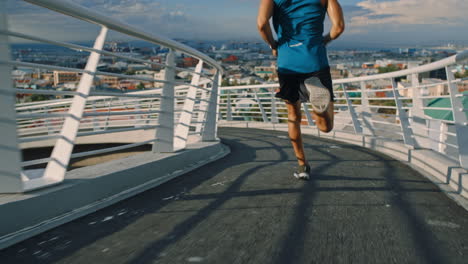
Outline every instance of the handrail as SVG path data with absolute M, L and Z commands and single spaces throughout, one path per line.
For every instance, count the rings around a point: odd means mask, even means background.
M 79 19 L 95 24 L 107 27 L 109 29 L 137 38 L 160 45 L 181 51 L 182 52 L 202 60 L 218 70 L 222 71 L 222 67 L 213 59 L 206 55 L 188 46 L 154 33 L 147 33 L 132 26 L 106 16 L 94 10 L 87 8 L 66 0 L 24 0 L 30 3 Z
M 423 72 L 427 72 L 440 69 L 446 66 L 468 60 L 468 50 L 464 51 L 450 57 L 431 63 L 413 68 L 409 69 L 392 72 L 388 73 L 365 76 L 361 77 L 356 77 L 341 79 L 333 80 L 333 84 L 357 83 L 358 82 L 378 80 L 385 79 L 390 79 L 408 75 L 415 74 Z M 234 90 L 232 89 L 241 90 L 245 89 L 266 88 L 276 88 L 280 85 L 276 83 L 274 84 L 251 85 L 233 86 L 221 87 L 220 90 Z
M 452 56 L 435 62 L 420 66 L 409 69 L 403 70 L 387 73 L 360 77 L 341 79 L 334 81 L 335 84 L 341 84 L 355 82 L 370 81 L 380 79 L 388 79 L 400 77 L 402 76 L 414 74 L 422 72 L 427 72 L 440 69 L 446 66 L 453 64 L 458 63 L 467 59 L 468 59 L 468 50 L 464 51 Z

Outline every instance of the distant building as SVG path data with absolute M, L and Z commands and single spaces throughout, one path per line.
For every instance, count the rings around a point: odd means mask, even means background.
M 239 58 L 238 57 L 233 55 L 229 55 L 228 57 L 222 60 L 225 63 L 234 63 L 238 62 Z
M 277 77 L 276 66 L 273 61 L 269 66 L 264 65 L 255 67 L 254 70 L 255 75 L 256 75 L 262 78 L 267 78 L 270 80 L 277 80 L 278 76 Z
M 103 84 L 107 85 L 110 88 L 118 89 L 119 87 L 119 78 L 114 76 L 108 76 L 100 75 L 98 77 L 102 86 Z
M 363 69 L 369 69 L 376 68 L 376 67 L 375 63 L 365 62 L 367 63 L 363 63 L 362 66 Z
M 191 57 L 185 57 L 183 60 L 183 65 L 181 65 L 185 68 L 195 67 L 198 63 L 198 59 Z
M 465 81 L 461 81 L 458 85 L 458 88 L 459 92 L 467 92 L 468 90 L 468 80 L 463 80 Z
M 420 89 L 422 89 L 422 95 L 429 96 L 433 96 L 446 95 L 450 92 L 448 92 L 448 88 L 445 81 L 441 79 L 428 78 L 424 78 L 426 79 L 422 79 L 421 85 L 424 86 Z
M 148 68 L 148 66 L 144 64 L 129 64 L 128 67 L 129 70 L 136 71 L 146 69 Z
M 69 72 L 59 71 L 55 71 L 53 72 L 54 80 L 54 86 L 58 86 L 60 84 L 72 82 L 77 82 L 80 78 L 80 74 L 76 72 Z
M 154 73 L 154 79 L 159 80 L 164 80 L 165 75 L 165 71 L 164 69 L 157 73 Z M 157 88 L 162 88 L 164 85 L 164 83 L 158 82 L 154 82 L 154 87 Z

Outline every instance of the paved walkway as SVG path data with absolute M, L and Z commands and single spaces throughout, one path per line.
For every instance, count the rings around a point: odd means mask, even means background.
M 250 129 L 221 128 L 219 132 L 224 143 L 231 147 L 232 153 L 214 164 L 210 164 L 161 186 L 23 242 L 0 252 L 0 263 L 113 263 L 278 263 L 468 263 L 468 213 L 448 198 L 431 182 L 405 165 L 387 156 L 360 147 L 307 136 L 305 140 L 306 150 L 313 168 L 313 178 L 310 182 L 297 181 L 291 175 L 296 163 L 290 143 L 285 133 Z

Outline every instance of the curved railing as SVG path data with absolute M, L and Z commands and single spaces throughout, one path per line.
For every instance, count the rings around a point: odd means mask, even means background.
M 334 80 L 335 106 L 335 128 L 331 134 L 336 138 L 346 138 L 355 135 L 365 136 L 387 142 L 398 142 L 410 149 L 431 149 L 459 163 L 463 168 L 468 169 L 468 111 L 466 107 L 468 99 L 468 92 L 459 91 L 458 85 L 465 80 L 455 78 L 452 67 L 468 59 L 468 50 L 451 57 L 432 63 L 414 68 L 389 73 L 360 77 Z M 250 128 L 256 123 L 271 124 L 267 127 L 278 127 L 283 123 L 287 123 L 287 111 L 283 102 L 274 97 L 275 90 L 279 88 L 278 84 L 220 87 L 220 111 L 221 125 L 230 125 L 250 123 Z M 303 104 L 303 122 L 304 128 L 315 128 L 309 104 Z M 442 69 L 447 79 L 429 83 L 422 77 L 429 72 Z
M 5 9 L 0 6 L 0 108 L 0 121 L 3 134 L 0 138 L 0 155 L 5 158 L 0 161 L 0 193 L 22 192 L 63 182 L 71 158 L 82 157 L 131 148 L 152 143 L 154 152 L 169 152 L 186 147 L 190 136 L 196 140 L 216 140 L 216 125 L 251 124 L 268 124 L 274 126 L 287 126 L 287 113 L 284 103 L 274 97 L 277 84 L 224 87 L 218 88 L 223 69 L 213 59 L 187 46 L 155 34 L 151 34 L 68 1 L 60 0 L 28 0 L 27 2 L 100 26 L 101 30 L 93 47 L 89 47 L 11 31 L 7 28 Z M 363 136 L 383 141 L 400 143 L 410 149 L 431 149 L 459 163 L 463 168 L 468 169 L 468 132 L 467 109 L 463 106 L 468 94 L 459 92 L 458 85 L 462 80 L 454 78 L 452 66 L 468 59 L 468 52 L 464 52 L 440 61 L 407 70 L 370 76 L 334 80 L 336 100 L 335 107 L 336 119 L 333 134 L 336 138 Z M 9 57 L 8 37 L 15 37 L 90 53 L 85 69 L 16 61 L 12 61 Z M 80 75 L 80 81 L 76 91 L 11 89 L 10 74 L 12 67 L 39 69 L 50 71 L 66 71 Z M 103 50 L 104 43 L 110 29 L 136 39 L 163 46 L 169 49 L 164 63 Z M 107 72 L 98 70 L 98 63 L 103 55 L 165 69 L 164 76 L 138 76 Z M 134 80 L 149 85 L 146 90 L 135 92 L 99 92 L 91 89 L 95 76 L 108 76 L 120 79 Z M 73 145 L 82 142 L 92 142 L 91 137 L 100 137 L 97 143 L 112 132 L 112 142 L 116 142 L 117 134 L 124 145 L 73 154 Z M 32 160 L 21 160 L 20 148 L 54 146 L 50 157 Z M 66 98 L 14 105 L 15 94 L 42 94 Z M 195 70 L 175 66 L 176 51 L 199 60 Z M 444 70 L 446 79 L 426 84 L 424 74 L 435 70 Z M 304 104 L 304 128 L 315 128 L 309 104 Z M 189 80 L 175 80 L 175 74 L 180 71 L 188 71 L 193 77 Z M 45 164 L 43 169 L 29 170 L 29 166 L 35 166 Z M 450 102 L 438 106 L 439 101 Z
M 11 193 L 27 191 L 63 182 L 71 158 L 82 157 L 127 149 L 142 145 L 152 144 L 154 153 L 172 152 L 186 147 L 189 140 L 216 141 L 217 98 L 219 81 L 222 74 L 222 68 L 216 61 L 204 54 L 185 45 L 156 34 L 151 34 L 89 9 L 65 0 L 26 0 L 30 3 L 102 27 L 93 47 L 53 40 L 40 36 L 11 31 L 7 26 L 4 6 L 0 6 L 0 90 L 2 101 L 0 105 L 0 119 L 3 134 L 0 140 L 0 155 L 6 158 L 1 161 L 0 193 Z M 11 60 L 8 40 L 8 36 L 52 45 L 90 54 L 84 69 L 59 66 L 53 63 L 44 64 Z M 76 90 L 70 91 L 61 91 L 51 88 L 33 90 L 29 89 L 11 89 L 11 74 L 13 67 L 39 69 L 51 72 L 68 72 L 76 75 L 79 80 Z M 169 50 L 163 63 L 130 55 L 111 52 L 103 49 L 109 31 L 114 31 L 135 39 L 162 46 Z M 164 69 L 164 74 L 145 76 L 108 72 L 98 70 L 98 65 L 103 56 Z M 111 133 L 132 133 L 130 138 L 121 135 L 124 145 L 73 154 L 73 147 L 84 138 L 109 135 Z M 105 76 L 137 82 L 144 86 L 144 90 L 135 92 L 105 91 L 96 91 L 92 89 L 95 78 Z M 51 157 L 21 161 L 20 147 L 24 148 L 42 146 L 53 146 Z M 14 97 L 21 94 L 38 94 L 57 97 L 57 99 L 30 103 L 14 104 Z M 194 70 L 176 66 L 176 52 L 197 59 L 198 63 Z M 176 73 L 185 71 L 192 75 L 191 79 L 175 79 Z M 29 166 L 37 166 L 43 164 L 43 169 L 29 170 Z M 6 4 L 1 0 L 0 5 Z

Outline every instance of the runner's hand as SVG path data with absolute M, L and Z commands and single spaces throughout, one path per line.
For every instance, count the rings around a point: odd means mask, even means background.
M 278 57 L 278 50 L 276 49 L 272 49 L 272 52 L 273 56 Z

